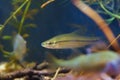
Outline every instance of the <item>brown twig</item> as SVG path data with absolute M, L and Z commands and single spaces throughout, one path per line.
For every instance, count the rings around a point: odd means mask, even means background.
M 52 71 L 48 69 L 41 70 L 27 69 L 23 69 L 25 70 L 21 70 L 13 72 L 7 73 L 5 74 L 1 72 L 0 75 L 0 80 L 14 80 L 16 78 L 21 78 L 27 76 L 31 78 L 35 76 L 39 76 L 37 77 L 41 79 L 39 80 L 43 80 L 45 79 L 41 76 L 52 76 L 57 72 L 53 71 Z M 61 73 L 67 73 L 71 70 L 63 68 L 58 72 Z
M 96 23 L 106 36 L 111 45 L 111 42 L 113 42 L 113 40 L 115 40 L 114 43 L 112 43 L 112 47 L 117 51 L 119 51 L 120 47 L 117 40 L 116 39 L 114 35 L 108 25 L 104 20 L 97 12 L 87 5 L 80 0 L 72 0 L 73 4 L 81 11 L 89 17 Z
M 39 7 L 43 8 L 50 3 L 56 0 L 48 0 L 48 1 L 44 3 Z
M 55 74 L 53 78 L 50 80 L 55 80 L 61 68 L 59 66 L 58 69 L 57 69 Z
M 9 73 L 5 74 L 3 74 L 1 72 L 0 76 L 0 80 L 14 80 L 16 78 L 20 78 L 27 75 L 29 76 L 32 75 L 36 75 L 36 74 L 33 70 L 29 69 L 24 69 L 26 70 L 22 70 Z

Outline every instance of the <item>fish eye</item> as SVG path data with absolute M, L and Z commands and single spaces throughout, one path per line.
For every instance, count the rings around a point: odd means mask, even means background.
M 52 42 L 47 42 L 48 45 L 52 45 L 54 43 Z
M 52 41 L 54 42 L 47 42 L 48 45 L 52 45 L 56 44 L 56 41 Z

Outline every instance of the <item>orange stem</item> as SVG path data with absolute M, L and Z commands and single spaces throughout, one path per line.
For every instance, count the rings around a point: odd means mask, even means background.
M 99 27 L 103 32 L 107 38 L 110 43 L 114 41 L 112 40 L 114 40 L 115 40 L 112 44 L 111 46 L 117 51 L 120 49 L 120 47 L 117 41 L 117 40 L 114 39 L 116 38 L 115 37 L 108 25 L 104 20 L 97 12 L 87 5 L 81 1 L 79 0 L 72 0 L 73 4 L 81 11 L 93 20 Z

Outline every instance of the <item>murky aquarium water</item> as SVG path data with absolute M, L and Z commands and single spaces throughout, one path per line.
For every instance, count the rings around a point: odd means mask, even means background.
M 120 4 L 120 0 L 1 0 L 0 3 L 0 80 L 99 80 L 119 80 L 120 70 Z

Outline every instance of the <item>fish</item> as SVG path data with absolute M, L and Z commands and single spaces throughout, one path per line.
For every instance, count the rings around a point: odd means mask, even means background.
M 118 54 L 119 53 L 117 53 L 113 51 L 108 50 L 104 51 L 100 51 L 89 55 L 81 55 L 68 60 L 58 59 L 51 54 L 48 54 L 47 59 L 48 57 L 48 62 L 51 63 L 52 66 L 59 67 L 63 67 L 71 69 L 74 71 L 79 72 L 83 71 L 84 72 L 89 72 L 93 71 L 91 72 L 98 71 L 104 71 L 105 67 L 107 64 L 108 63 L 109 63 L 120 58 Z
M 25 55 L 27 50 L 26 43 L 25 39 L 19 34 L 17 34 L 14 36 L 13 43 L 13 51 L 11 53 L 11 59 L 15 59 L 21 61 L 22 61 Z
M 75 32 L 68 33 L 57 35 L 51 38 L 50 39 L 43 42 L 41 44 L 42 47 L 50 49 L 72 49 L 82 47 L 95 42 L 101 39 L 97 37 L 93 37 L 83 36 L 78 34 L 78 31 L 73 31 Z

